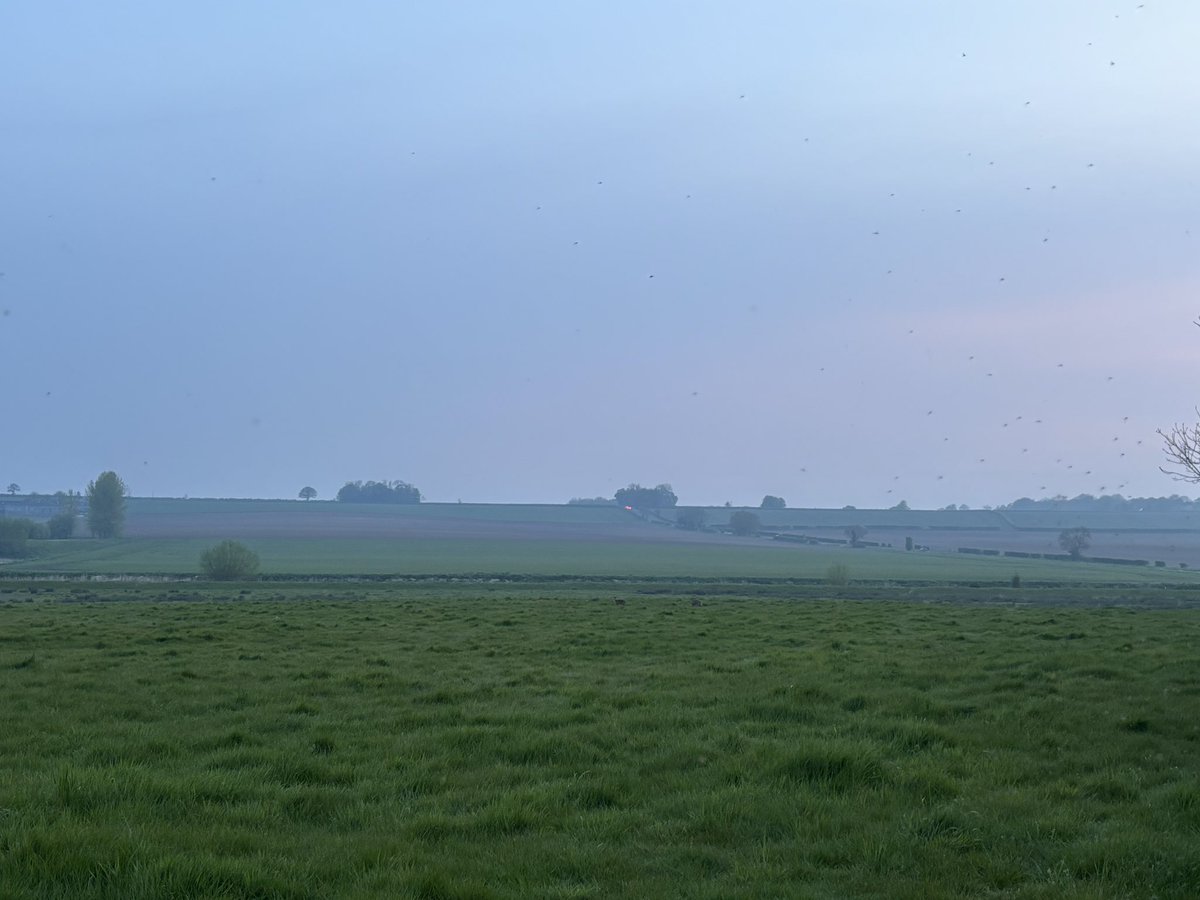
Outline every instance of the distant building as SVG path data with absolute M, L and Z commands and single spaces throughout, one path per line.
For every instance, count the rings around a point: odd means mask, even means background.
M 31 494 L 32 495 L 0 495 L 0 518 L 26 518 L 38 521 L 48 520 L 64 510 L 64 503 L 68 498 L 64 496 Z M 77 512 L 81 515 L 86 515 L 88 508 L 87 497 L 76 495 L 75 500 Z

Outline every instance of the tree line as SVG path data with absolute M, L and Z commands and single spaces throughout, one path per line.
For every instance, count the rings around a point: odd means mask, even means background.
M 341 502 L 354 503 L 397 504 L 419 504 L 422 500 L 422 493 L 413 485 L 403 481 L 384 481 L 358 481 L 348 482 L 337 492 L 336 499 Z
M 28 542 L 32 540 L 68 539 L 74 536 L 83 496 L 87 499 L 86 519 L 89 530 L 94 538 L 118 538 L 123 530 L 125 515 L 125 499 L 129 489 L 115 472 L 107 471 L 88 484 L 85 496 L 72 491 L 60 492 L 54 496 L 59 502 L 59 511 L 44 523 L 25 518 L 0 518 L 0 557 L 19 558 L 29 554 Z
M 1093 495 L 1085 493 L 1069 498 L 1063 495 L 1035 500 L 1028 497 L 1022 497 L 1006 505 L 997 506 L 996 510 L 1005 511 L 1040 510 L 1103 511 L 1119 512 L 1124 511 L 1190 511 L 1200 509 L 1200 500 L 1193 500 L 1183 495 L 1172 495 L 1168 497 L 1125 497 L 1120 494 Z

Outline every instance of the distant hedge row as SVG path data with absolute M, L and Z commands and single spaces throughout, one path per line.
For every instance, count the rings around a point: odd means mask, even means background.
M 964 547 L 957 548 L 958 553 L 1019 558 L 1055 560 L 1070 560 L 1074 558 L 1068 554 L 1044 553 L 1038 553 L 1019 551 L 1002 551 L 997 549 Z M 1080 558 L 1090 562 L 1136 566 L 1150 566 L 1150 560 L 1137 559 L 1088 556 Z

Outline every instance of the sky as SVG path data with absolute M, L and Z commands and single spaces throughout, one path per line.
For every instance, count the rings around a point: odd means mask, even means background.
M 135 496 L 292 497 L 307 484 L 329 499 L 346 480 L 407 480 L 434 502 L 554 502 L 611 494 L 628 483 L 672 484 L 682 504 L 754 504 L 770 493 L 795 506 L 979 506 L 1058 494 L 1195 495 L 1200 489 L 1166 477 L 1159 429 L 1197 418 L 1200 285 L 1200 5 L 1190 0 L 1063 0 L 775 2 L 264 2 L 78 4 L 8 0 L 0 19 L 0 483 L 35 492 L 81 489 L 102 470 L 117 470 Z

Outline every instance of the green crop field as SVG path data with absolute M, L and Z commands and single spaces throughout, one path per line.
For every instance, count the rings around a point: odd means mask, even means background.
M 1023 580 L 1041 581 L 1200 584 L 1196 571 L 951 554 L 909 553 L 897 549 L 813 547 L 748 539 L 740 543 L 693 541 L 688 543 L 556 540 L 418 538 L 398 540 L 337 538 L 327 539 L 248 539 L 243 542 L 261 556 L 263 574 L 308 576 L 325 575 L 513 574 L 733 578 L 788 578 L 823 579 L 832 564 L 845 564 L 853 580 L 942 581 L 984 580 L 1007 583 L 1015 573 Z M 169 539 L 38 541 L 38 557 L 4 565 L 0 573 L 95 574 L 198 574 L 200 553 L 217 542 L 209 538 Z
M 892 602 L 820 601 L 820 588 L 736 587 L 441 585 L 153 585 L 0 582 L 0 667 L 4 688 L 0 754 L 0 894 L 6 898 L 360 898 L 1195 897 L 1200 881 L 1200 629 L 1195 609 L 1148 610 L 1137 592 L 1120 594 L 1126 607 L 1084 609 L 1055 606 L 1059 591 L 1025 592 L 1031 605 L 980 605 Z

